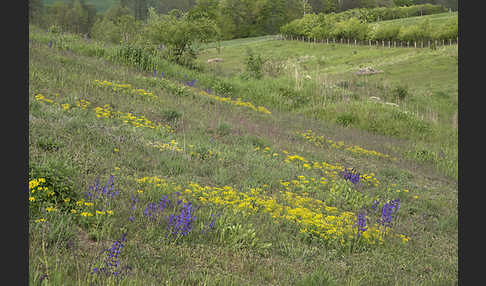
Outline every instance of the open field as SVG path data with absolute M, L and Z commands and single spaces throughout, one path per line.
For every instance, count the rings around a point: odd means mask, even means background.
M 427 19 L 430 21 L 431 25 L 440 25 L 445 23 L 450 20 L 455 19 L 459 16 L 457 11 L 455 12 L 449 12 L 441 13 L 430 15 L 411 17 L 389 20 L 376 22 L 377 25 L 389 25 L 408 26 L 417 24 Z
M 31 28 L 29 50 L 29 245 L 29 277 L 32 285 L 112 285 L 458 285 L 457 148 L 457 126 L 452 125 L 457 109 L 457 46 L 427 49 L 349 47 L 345 45 L 316 45 L 295 42 L 246 40 L 224 45 L 221 52 L 208 48 L 199 56 L 201 71 L 190 71 L 161 61 L 157 71 L 166 71 L 165 78 L 108 60 L 113 47 L 105 46 L 102 57 L 89 53 L 97 43 L 80 40 L 64 41 L 65 45 L 48 47 L 49 35 Z M 247 46 L 269 59 L 262 80 L 242 78 Z M 231 97 L 203 91 L 215 82 L 233 86 Z M 370 66 L 384 72 L 362 77 L 354 74 L 358 68 Z M 397 100 L 393 90 L 398 86 L 407 86 L 407 96 Z M 399 108 L 369 101 L 370 96 L 378 96 L 385 102 L 398 103 Z M 359 119 L 344 127 L 343 114 L 350 114 Z M 206 60 L 222 56 L 223 62 L 207 67 Z M 181 82 L 185 74 L 190 81 L 197 77 L 197 86 Z M 367 123 L 374 112 L 376 123 L 372 131 Z M 168 86 L 184 86 L 181 93 L 172 92 Z M 271 63 L 289 64 L 287 68 L 272 67 Z

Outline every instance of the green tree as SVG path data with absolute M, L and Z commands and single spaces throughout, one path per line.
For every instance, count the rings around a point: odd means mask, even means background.
M 121 1 L 110 8 L 105 14 L 103 18 L 97 20 L 92 29 L 92 36 L 96 39 L 113 43 L 128 42 L 135 42 L 139 39 L 137 36 L 141 30 L 141 22 L 136 21 L 129 8 L 127 8 Z
M 29 0 L 28 4 L 28 8 L 29 22 L 32 23 L 38 24 L 42 22 L 42 16 L 44 12 L 44 5 L 42 0 Z
M 69 30 L 70 22 L 70 7 L 66 3 L 58 1 L 57 1 L 53 3 L 53 4 L 48 10 L 48 16 L 47 14 L 49 26 L 50 25 L 55 25 L 59 26 L 62 30 L 66 31 Z
M 188 11 L 189 15 L 188 16 L 194 19 L 197 18 L 201 18 L 203 17 L 217 21 L 219 15 L 218 10 L 219 0 L 196 0 L 196 4 L 193 8 Z
M 162 44 L 167 47 L 165 56 L 170 60 L 182 65 L 192 66 L 196 56 L 196 44 L 210 41 L 218 37 L 218 30 L 213 20 L 206 18 L 191 19 L 188 14 L 174 9 L 169 15 L 161 15 L 158 20 L 150 19 L 146 29 L 146 34 L 151 43 L 158 45 Z
M 70 30 L 75 33 L 87 33 L 89 29 L 88 22 L 88 13 L 83 6 L 80 0 L 74 0 L 74 2 L 69 14 L 70 16 Z
M 266 34 L 274 34 L 279 32 L 280 27 L 288 22 L 288 15 L 286 9 L 286 0 L 266 0 L 260 2 L 261 4 L 259 10 L 257 22 L 261 25 L 261 30 Z

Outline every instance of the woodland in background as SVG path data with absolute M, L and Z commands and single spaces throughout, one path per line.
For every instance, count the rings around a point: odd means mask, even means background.
M 149 8 L 153 7 L 156 15 L 166 15 L 177 10 L 179 15 L 187 13 L 193 18 L 205 17 L 213 21 L 220 32 L 221 39 L 233 39 L 279 33 L 280 27 L 307 14 L 326 14 L 343 12 L 351 9 L 384 7 L 389 8 L 425 4 L 439 5 L 446 10 L 458 11 L 458 0 L 99 0 L 95 1 L 77 0 L 29 0 L 29 22 L 43 28 L 55 27 L 66 32 L 82 33 L 91 36 L 95 28 L 103 23 L 103 29 L 108 29 L 108 33 L 125 28 L 133 30 L 147 23 L 149 16 Z

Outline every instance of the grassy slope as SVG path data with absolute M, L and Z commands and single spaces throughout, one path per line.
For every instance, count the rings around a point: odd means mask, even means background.
M 130 265 L 131 275 L 122 280 L 122 285 L 277 285 L 312 285 L 312 278 L 327 276 L 338 285 L 447 285 L 457 283 L 457 187 L 454 181 L 434 171 L 431 166 L 400 158 L 396 161 L 359 155 L 330 147 L 316 147 L 295 134 L 309 129 L 328 138 L 392 154 L 389 145 L 408 147 L 405 141 L 372 134 L 350 128 L 342 128 L 267 106 L 273 112 L 271 116 L 195 96 L 180 98 L 161 89 L 151 78 L 150 74 L 141 73 L 132 68 L 113 64 L 105 60 L 47 48 L 45 44 L 33 43 L 29 50 L 29 165 L 36 170 L 49 170 L 71 182 L 75 193 L 80 197 L 99 175 L 103 184 L 111 173 L 121 194 L 116 204 L 115 215 L 98 225 L 72 224 L 73 215 L 45 214 L 48 221 L 46 225 L 30 222 L 30 279 L 35 282 L 48 271 L 50 283 L 70 280 L 83 285 L 95 276 L 89 274 L 94 262 L 99 261 L 98 252 L 120 237 L 122 227 L 129 229 L 126 246 L 122 251 L 122 265 Z M 142 188 L 140 213 L 150 198 L 160 198 L 160 189 L 148 186 L 141 187 L 130 178 L 148 176 L 158 176 L 186 187 L 191 180 L 202 185 L 222 186 L 227 185 L 243 191 L 250 186 L 263 188 L 268 195 L 277 194 L 282 188 L 279 181 L 296 179 L 300 175 L 319 178 L 319 173 L 283 163 L 261 152 L 254 152 L 255 146 L 268 146 L 282 156 L 281 149 L 307 158 L 355 168 L 364 173 L 374 172 L 381 183 L 379 188 L 365 187 L 365 193 L 384 198 L 401 197 L 400 220 L 396 230 L 412 238 L 408 244 L 392 240 L 381 246 L 349 254 L 321 244 L 304 242 L 292 224 L 279 223 L 263 213 L 242 219 L 240 215 L 233 215 L 230 207 L 223 212 L 227 222 L 218 221 L 213 234 L 207 237 L 195 234 L 175 244 L 165 241 L 161 233 L 141 218 L 135 224 L 128 224 L 130 195 Z M 74 104 L 77 99 L 87 99 L 95 106 L 112 105 L 117 110 L 146 116 L 151 120 L 169 124 L 174 127 L 175 133 L 158 132 L 148 129 L 132 128 L 114 120 L 95 118 L 93 109 L 64 111 L 56 105 L 39 102 L 33 97 L 40 93 L 59 102 Z M 255 230 L 258 241 L 272 243 L 271 247 L 262 252 L 257 245 L 234 250 L 228 241 L 217 238 L 224 226 L 237 224 Z M 95 80 L 109 80 L 152 91 L 158 98 L 153 100 L 104 89 L 93 84 Z M 183 152 L 160 151 L 143 143 L 175 140 L 185 148 Z M 278 46 L 281 57 L 292 53 L 285 42 L 258 43 L 258 51 L 268 54 Z M 195 159 L 190 156 L 189 144 L 197 146 L 201 152 L 209 150 L 220 153 L 217 158 Z M 292 43 L 293 55 L 305 55 L 319 52 L 305 44 Z M 346 62 L 345 51 L 334 55 L 328 63 Z M 335 74 L 350 72 L 352 64 L 341 63 Z M 395 53 L 425 54 L 429 51 L 389 50 Z M 169 120 L 167 111 L 177 111 L 181 116 L 175 121 Z M 208 217 L 211 206 L 203 206 L 200 217 Z M 231 52 L 234 58 L 241 59 L 241 51 L 234 49 L 222 52 Z M 324 188 L 315 196 L 326 198 L 329 188 Z M 396 189 L 410 189 L 409 193 L 395 193 Z M 101 278 L 104 283 L 114 283 L 113 278 Z
M 416 24 L 421 22 L 426 19 L 430 20 L 431 25 L 440 25 L 454 18 L 458 18 L 458 12 L 447 12 L 443 13 L 435 14 L 431 15 L 419 16 L 403 18 L 376 22 L 377 25 L 389 25 L 408 26 Z
M 298 110 L 318 118 L 331 107 L 340 110 L 348 110 L 349 101 L 343 100 L 346 94 L 353 94 L 351 103 L 358 103 L 363 108 L 355 113 L 364 123 L 367 119 L 367 109 L 360 102 L 368 101 L 369 96 L 377 96 L 388 102 L 398 103 L 402 111 L 410 112 L 418 118 L 431 125 L 436 135 L 427 137 L 428 143 L 427 149 L 433 152 L 445 152 L 451 155 L 448 167 L 443 170 L 452 176 L 456 173 L 454 164 L 457 160 L 457 130 L 458 86 L 457 45 L 445 46 L 437 49 L 391 48 L 360 46 L 313 44 L 298 42 L 266 41 L 222 48 L 220 53 L 215 49 L 204 50 L 199 59 L 200 63 L 206 67 L 214 74 L 253 92 L 247 95 L 261 104 L 268 102 L 286 102 L 279 88 L 297 89 L 299 94 L 309 97 L 312 104 L 300 106 Z M 239 76 L 245 69 L 244 62 L 247 47 L 267 58 L 267 77 L 260 81 L 242 81 Z M 363 67 L 371 67 L 384 72 L 371 76 L 356 76 L 354 72 Z M 402 100 L 396 99 L 394 91 L 398 87 L 405 87 L 409 94 Z M 214 64 L 206 64 L 207 58 L 222 57 L 225 62 Z M 327 112 L 327 120 L 334 121 L 338 115 Z M 387 126 L 383 126 L 383 130 L 394 128 L 392 121 L 388 121 Z M 335 85 L 345 84 L 346 89 L 335 89 Z M 423 141 L 411 136 L 413 142 Z M 439 146 L 433 142 L 448 142 Z M 402 129 L 401 134 L 405 135 L 406 131 Z M 311 80 L 305 80 L 308 75 Z

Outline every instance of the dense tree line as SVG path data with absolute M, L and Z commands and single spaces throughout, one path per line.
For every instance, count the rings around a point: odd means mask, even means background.
M 384 9 L 401 6 L 410 6 L 427 3 L 435 4 L 448 9 L 457 10 L 457 0 L 98 0 L 97 5 L 107 6 L 111 2 L 110 8 L 106 11 L 99 13 L 94 5 L 87 0 L 29 0 L 29 21 L 44 28 L 54 27 L 63 31 L 91 34 L 103 24 L 112 34 L 104 37 L 118 42 L 119 33 L 113 31 L 130 27 L 123 37 L 130 37 L 134 26 L 147 24 L 149 8 L 153 8 L 157 15 L 167 15 L 172 11 L 176 10 L 182 13 L 188 13 L 190 17 L 194 19 L 204 17 L 213 20 L 218 28 L 222 39 L 238 38 L 278 33 L 282 26 L 305 15 L 322 13 L 326 14 L 354 10 L 362 8 L 358 13 L 363 13 L 363 9 L 380 7 Z

